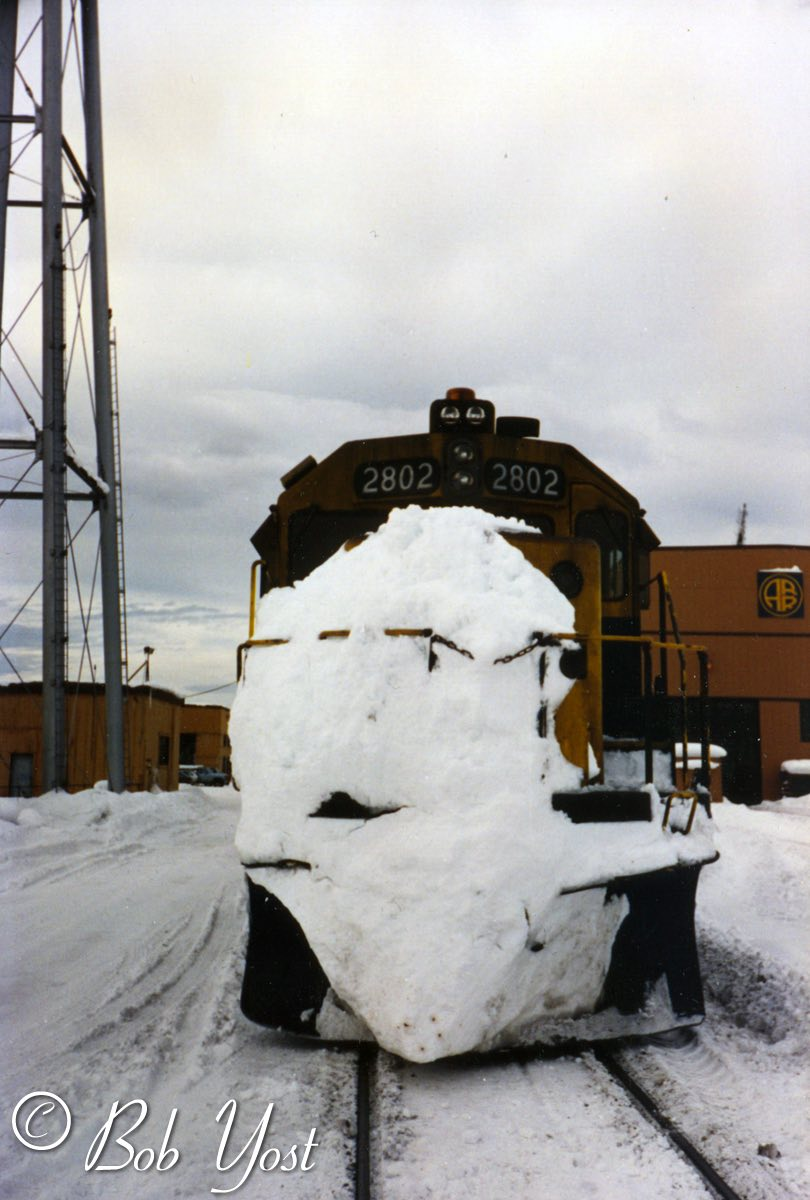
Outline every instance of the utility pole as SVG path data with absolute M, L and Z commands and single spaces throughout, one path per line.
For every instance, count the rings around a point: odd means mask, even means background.
M 41 31 L 41 105 L 25 86 L 35 108 L 31 116 L 13 113 L 18 11 L 17 0 L 0 0 L 0 279 L 0 315 L 6 330 L 2 284 L 6 267 L 6 216 L 8 209 L 41 207 L 42 228 L 41 424 L 34 439 L 5 439 L 0 446 L 31 449 L 42 462 L 42 492 L 15 490 L 0 493 L 0 499 L 42 500 L 43 628 L 42 653 L 43 737 L 43 789 L 63 789 L 68 782 L 65 707 L 67 647 L 67 500 L 90 500 L 99 513 L 108 785 L 120 793 L 125 786 L 123 723 L 121 576 L 113 404 L 101 113 L 100 61 L 97 0 L 81 0 L 81 102 L 84 121 L 85 167 L 68 142 L 63 129 L 63 74 L 67 56 L 63 36 L 63 0 L 42 0 L 41 19 L 25 40 L 27 44 L 38 26 Z M 65 330 L 65 212 L 69 209 L 79 209 L 88 228 L 97 475 L 83 468 L 67 450 Z M 41 201 L 8 197 L 13 125 L 30 124 L 41 141 Z M 67 199 L 63 192 L 64 161 L 81 193 L 79 201 Z M 88 490 L 68 493 L 65 482 L 68 468 L 77 475 Z M 78 41 L 75 5 L 70 7 L 71 37 Z

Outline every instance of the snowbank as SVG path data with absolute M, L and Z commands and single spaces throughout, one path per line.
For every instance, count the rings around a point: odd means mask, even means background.
M 810 808 L 805 799 L 785 799 L 750 807 L 725 802 L 714 809 L 720 861 L 716 870 L 706 871 L 701 878 L 699 915 L 705 939 L 724 946 L 723 985 L 716 970 L 706 972 L 707 987 L 732 986 L 726 976 L 736 960 L 739 977 L 734 985 L 735 1005 L 768 1023 L 771 1004 L 755 994 L 764 982 L 762 969 L 751 969 L 751 955 L 772 963 L 765 975 L 775 975 L 779 1008 L 794 1002 L 806 1018 L 810 993 L 810 891 L 807 881 L 810 857 Z M 737 956 L 728 956 L 729 942 L 751 948 Z
M 20 840 L 22 830 L 39 831 L 39 840 L 45 842 L 59 836 L 74 844 L 83 840 L 89 843 L 100 838 L 115 841 L 148 827 L 152 834 L 159 835 L 162 829 L 173 833 L 179 826 L 204 819 L 210 810 L 211 802 L 210 794 L 202 788 L 185 787 L 178 793 L 127 792 L 113 793 L 102 783 L 75 793 L 53 791 L 32 799 L 4 798 L 0 804 L 0 839 L 13 844 Z M 221 791 L 223 800 L 232 805 L 238 801 L 235 788 L 214 789 L 214 794 Z

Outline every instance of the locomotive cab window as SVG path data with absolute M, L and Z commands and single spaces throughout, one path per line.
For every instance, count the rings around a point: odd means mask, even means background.
M 590 539 L 600 546 L 602 600 L 617 600 L 626 596 L 628 589 L 628 520 L 625 513 L 601 507 L 597 509 L 580 512 L 576 517 L 575 536 Z

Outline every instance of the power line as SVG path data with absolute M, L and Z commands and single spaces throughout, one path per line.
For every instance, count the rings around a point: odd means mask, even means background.
M 236 686 L 237 680 L 234 679 L 233 681 L 219 686 L 187 694 L 184 699 L 196 698 L 195 697 L 221 691 Z

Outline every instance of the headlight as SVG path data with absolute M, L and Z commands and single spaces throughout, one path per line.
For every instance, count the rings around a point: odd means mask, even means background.
M 474 476 L 471 472 L 463 470 L 456 470 L 451 477 L 451 481 L 454 487 L 461 489 L 468 489 L 473 487 L 475 480 Z
M 476 457 L 475 447 L 470 442 L 456 442 L 453 446 L 451 452 L 453 460 L 457 463 L 462 464 L 468 464 L 473 462 Z
M 566 598 L 571 600 L 580 594 L 584 585 L 584 578 L 581 570 L 576 564 L 569 560 L 560 560 L 552 567 L 549 573 L 550 579 Z

